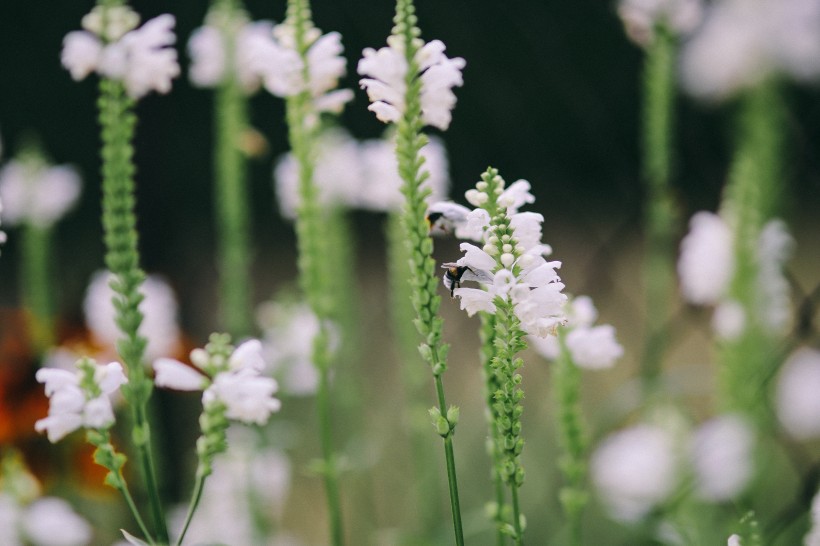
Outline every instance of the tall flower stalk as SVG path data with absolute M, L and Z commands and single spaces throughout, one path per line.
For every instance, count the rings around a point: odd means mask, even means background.
M 434 125 L 443 130 L 449 126 L 452 110 L 456 100 L 451 88 L 462 83 L 460 70 L 464 65 L 463 58 L 449 59 L 443 55 L 444 45 L 438 41 L 427 43 L 421 41 L 414 5 L 411 0 L 397 0 L 393 31 L 388 40 L 389 46 L 378 50 L 366 49 L 358 67 L 359 74 L 369 77 L 360 80 L 372 103 L 369 107 L 381 121 L 396 123 L 396 154 L 405 202 L 402 221 L 410 255 L 410 283 L 413 291 L 412 301 L 416 314 L 415 324 L 424 341 L 419 348 L 424 359 L 431 367 L 435 385 L 437 405 L 429 410 L 436 431 L 443 439 L 455 541 L 460 546 L 464 543 L 453 441 L 453 437 L 458 418 L 458 408 L 447 406 L 442 376 L 447 368 L 446 358 L 449 347 L 442 339 L 443 321 L 438 315 L 441 299 L 436 293 L 439 283 L 436 273 L 436 264 L 432 257 L 433 242 L 429 234 L 426 218 L 427 204 L 425 200 L 432 190 L 423 185 L 429 174 L 422 172 L 423 158 L 420 151 L 428 141 L 422 130 L 424 125 Z
M 135 101 L 151 91 L 164 93 L 170 90 L 172 78 L 180 74 L 175 50 L 168 48 L 176 40 L 172 30 L 175 23 L 173 16 L 162 15 L 147 22 L 138 29 L 139 16 L 119 0 L 103 0 L 82 20 L 85 30 L 72 32 L 66 36 L 61 60 L 76 81 L 83 79 L 93 71 L 100 75 L 98 110 L 102 144 L 102 219 L 106 249 L 105 262 L 112 275 L 113 303 L 116 310 L 115 320 L 122 334 L 117 349 L 127 370 L 128 384 L 121 389 L 132 413 L 132 440 L 139 461 L 152 512 L 155 540 L 162 545 L 168 543 L 168 535 L 152 452 L 148 405 L 154 383 L 146 375 L 143 359 L 147 340 L 138 333 L 143 316 L 138 306 L 143 299 L 140 288 L 145 276 L 139 264 L 138 237 L 135 212 L 135 190 L 132 140 L 136 123 Z

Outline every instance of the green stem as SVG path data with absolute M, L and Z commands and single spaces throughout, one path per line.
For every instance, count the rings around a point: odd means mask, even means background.
M 560 467 L 566 483 L 560 494 L 560 499 L 566 515 L 569 531 L 569 546 L 579 546 L 582 542 L 582 516 L 588 498 L 584 485 L 587 470 L 586 459 L 586 444 L 583 433 L 580 403 L 581 372 L 579 368 L 575 365 L 565 344 L 566 330 L 561 328 L 558 334 L 561 351 L 554 365 L 554 391 L 558 406 L 558 425 L 560 444 L 563 451 Z
M 50 263 L 52 232 L 51 227 L 42 227 L 31 224 L 26 224 L 23 229 L 22 243 L 21 278 L 23 289 L 23 303 L 29 328 L 30 339 L 35 355 L 41 355 L 54 344 L 56 337 L 54 329 L 54 297 L 51 279 Z
M 514 480 L 510 484 L 512 504 L 513 522 L 513 526 L 515 533 L 514 539 L 516 546 L 523 546 L 523 530 L 521 524 L 521 515 L 519 505 L 518 486 Z
M 464 543 L 459 498 L 452 434 L 453 435 L 452 429 L 444 438 L 444 447 L 450 497 L 451 509 L 453 517 L 455 541 L 458 546 L 463 546 Z M 441 415 L 447 415 L 447 407 L 444 392 L 443 383 L 440 375 L 435 375 L 435 384 L 438 402 Z
M 321 450 L 324 463 L 323 468 L 323 475 L 326 493 L 326 499 L 330 521 L 331 541 L 332 545 L 342 545 L 344 541 L 337 467 L 332 438 L 332 418 L 333 410 L 330 400 L 330 387 L 329 383 L 330 361 L 328 350 L 328 332 L 323 329 L 314 341 L 314 362 L 319 368 L 319 382 L 317 394 L 318 415 L 319 419 Z
M 193 517 L 201 499 L 204 488 L 204 485 L 207 477 L 207 473 L 199 471 L 198 469 L 194 488 L 181 532 L 176 542 L 176 546 L 181 546 L 181 545 L 189 527 Z
M 117 487 L 123 496 L 129 509 L 143 534 L 153 546 L 155 543 L 144 521 L 128 488 L 123 478 L 121 486 Z
M 644 67 L 643 130 L 643 175 L 646 201 L 644 219 L 646 234 L 646 247 L 643 269 L 645 287 L 645 324 L 646 334 L 641 363 L 641 374 L 645 397 L 655 389 L 667 341 L 667 326 L 670 304 L 670 293 L 674 283 L 674 236 L 678 223 L 671 184 L 674 119 L 676 40 L 664 27 L 656 28 L 655 38 L 647 50 Z
M 216 127 L 215 160 L 215 205 L 217 209 L 219 248 L 220 287 L 224 326 L 230 334 L 236 338 L 249 335 L 252 330 L 249 218 L 247 168 L 240 141 L 247 126 L 247 101 L 236 78 L 233 63 L 228 63 L 225 80 L 217 89 L 214 114 Z M 228 15 L 227 28 L 222 29 L 224 42 L 230 46 L 226 48 L 226 59 L 234 59 L 235 31 L 232 25 L 234 18 Z
M 167 526 L 158 489 L 150 442 L 150 425 L 146 417 L 146 409 L 153 386 L 145 373 L 143 360 L 146 340 L 137 333 L 143 318 L 139 305 L 143 298 L 139 288 L 145 276 L 139 265 L 138 238 L 135 213 L 133 149 L 132 142 L 136 117 L 133 111 L 133 101 L 126 96 L 122 83 L 106 79 L 100 81 L 99 118 L 102 134 L 103 222 L 106 250 L 105 262 L 113 276 L 111 286 L 115 294 L 113 300 L 116 311 L 116 322 L 123 336 L 117 343 L 117 348 L 126 368 L 130 383 L 123 388 L 123 393 L 131 408 L 133 424 L 132 435 L 152 511 L 158 542 L 168 544 Z

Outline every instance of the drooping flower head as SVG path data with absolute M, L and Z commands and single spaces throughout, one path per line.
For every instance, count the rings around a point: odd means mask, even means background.
M 703 13 L 702 0 L 620 0 L 618 7 L 618 14 L 622 20 L 627 34 L 631 40 L 641 46 L 646 47 L 654 40 L 657 29 L 661 27 L 676 36 L 682 36 L 694 30 L 701 21 Z
M 274 23 L 267 21 L 250 22 L 244 11 L 233 9 L 224 9 L 218 4 L 210 10 L 206 17 L 205 25 L 196 29 L 192 34 L 188 43 L 188 51 L 191 61 L 189 76 L 192 83 L 199 87 L 215 87 L 222 83 L 228 74 L 233 73 L 244 91 L 248 94 L 255 93 L 261 85 L 262 79 L 260 72 L 256 69 L 260 44 L 263 49 L 265 41 L 270 39 Z
M 34 428 L 39 432 L 46 431 L 51 442 L 55 443 L 78 428 L 106 429 L 113 425 L 115 419 L 110 398 L 127 380 L 120 362 L 112 362 L 104 366 L 98 366 L 92 359 L 84 358 L 76 362 L 76 370 L 72 371 L 52 368 L 42 368 L 36 372 L 36 380 L 45 385 L 45 392 L 50 401 L 48 417 L 37 421 Z
M 444 53 L 446 47 L 439 39 L 426 43 L 416 37 L 412 44 L 414 53 L 410 60 L 406 48 L 403 26 L 397 25 L 387 40 L 388 45 L 377 50 L 370 48 L 363 49 L 363 57 L 358 64 L 357 71 L 363 77 L 359 84 L 367 92 L 371 105 L 367 108 L 375 113 L 378 119 L 386 123 L 396 122 L 405 114 L 408 72 L 413 71 L 413 79 L 420 79 L 420 95 L 421 117 L 423 123 L 443 130 L 448 128 L 452 118 L 451 113 L 457 101 L 452 89 L 463 84 L 462 71 L 466 64 L 462 57 L 448 58 Z
M 18 158 L 7 163 L 0 171 L 0 199 L 3 203 L 3 219 L 9 226 L 27 224 L 41 228 L 48 228 L 58 221 L 77 203 L 81 188 L 80 178 L 74 168 L 68 165 L 50 166 L 38 152 L 31 150 L 21 154 Z
M 223 408 L 225 417 L 249 424 L 265 424 L 273 412 L 279 411 L 281 404 L 273 395 L 278 389 L 277 381 L 262 375 L 265 365 L 260 341 L 255 339 L 248 340 L 235 348 L 229 344 L 231 339 L 226 335 L 212 334 L 210 343 L 204 348 L 194 349 L 189 356 L 195 368 L 174 359 L 161 358 L 154 361 L 155 381 L 156 386 L 185 391 L 203 390 L 203 406 L 208 410 Z
M 518 212 L 518 208 L 535 200 L 526 181 L 518 181 L 507 188 L 495 169 L 488 169 L 474 190 L 467 191 L 467 200 L 478 208 L 469 213 L 467 221 L 484 228 L 482 248 L 469 243 L 462 243 L 460 247 L 464 254 L 455 264 L 450 264 L 444 283 L 460 301 L 461 307 L 471 315 L 478 311 L 496 313 L 496 297 L 511 303 L 525 333 L 539 337 L 545 337 L 554 333 L 557 326 L 566 322 L 563 305 L 567 298 L 562 292 L 564 285 L 555 271 L 562 265 L 557 261 L 546 261 L 543 255 L 551 253 L 551 249 L 540 241 L 542 218 L 540 214 Z M 485 289 L 455 287 L 469 271 L 470 280 L 479 280 Z M 459 275 L 455 279 L 453 269 Z
M 172 15 L 164 14 L 149 20 L 138 29 L 139 16 L 126 5 L 109 7 L 97 6 L 83 18 L 82 25 L 85 30 L 69 32 L 64 39 L 61 60 L 64 67 L 69 70 L 73 79 L 79 82 L 93 72 L 110 79 L 122 81 L 129 96 L 137 100 L 152 91 L 164 94 L 170 91 L 172 79 L 180 74 L 176 51 L 172 46 L 176 40 L 173 30 L 175 19 Z

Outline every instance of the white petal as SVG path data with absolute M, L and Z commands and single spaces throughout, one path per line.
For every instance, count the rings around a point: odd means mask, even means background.
M 97 429 L 107 427 L 114 423 L 115 417 L 110 400 L 106 394 L 87 402 L 83 414 L 83 426 L 90 428 Z
M 35 377 L 38 382 L 45 384 L 45 395 L 50 396 L 56 391 L 66 386 L 71 385 L 76 386 L 80 382 L 77 374 L 66 370 L 51 368 L 41 368 L 36 372 Z
M 176 360 L 168 358 L 159 358 L 152 364 L 155 372 L 155 382 L 156 386 L 185 391 L 194 391 L 203 389 L 208 383 L 207 378 L 190 367 Z
M 496 268 L 497 264 L 495 259 L 480 248 L 475 245 L 468 243 L 461 243 L 459 249 L 466 254 L 456 262 L 460 266 L 466 266 L 474 269 L 491 271 Z
M 231 370 L 249 369 L 260 372 L 265 368 L 265 362 L 262 355 L 262 347 L 261 342 L 257 339 L 251 339 L 244 342 L 237 347 L 232 354 L 229 361 L 229 366 Z

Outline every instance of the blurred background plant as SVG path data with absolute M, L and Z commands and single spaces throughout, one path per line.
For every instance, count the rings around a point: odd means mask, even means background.
M 423 37 L 444 39 L 448 53 L 468 60 L 452 123 L 443 140 L 453 199 L 458 202 L 490 163 L 511 179 L 528 179 L 569 293 L 593 297 L 602 322 L 613 325 L 625 353 L 614 367 L 581 376 L 579 397 L 590 457 L 589 501 L 581 516 L 584 544 L 722 543 L 734 532 L 749 540 L 753 526 L 767 544 L 798 545 L 812 526 L 810 511 L 820 470 L 820 318 L 820 224 L 820 95 L 817 82 L 818 1 L 723 1 L 702 12 L 705 22 L 682 26 L 688 35 L 668 42 L 673 11 L 691 2 L 624 2 L 628 34 L 647 49 L 629 44 L 615 3 L 597 2 L 417 2 Z M 1 513 L 16 514 L 17 541 L 50 544 L 24 523 L 42 492 L 71 500 L 73 512 L 57 509 L 76 543 L 112 544 L 129 519 L 81 440 L 71 437 L 55 448 L 34 433 L 34 422 L 46 415 L 47 402 L 33 376 L 44 356 L 53 365 L 67 354 L 113 358 L 112 338 L 105 333 L 103 282 L 91 280 L 103 264 L 95 84 L 73 82 L 58 60 L 63 38 L 92 5 L 38 1 L 0 3 L 0 120 L 4 172 L 34 157 L 31 134 L 37 134 L 38 161 L 72 165 L 84 182 L 77 204 L 33 246 L 31 233 L 47 230 L 17 223 L 12 200 L 0 190 L 2 227 L 9 234 L 0 259 L 0 442 L 4 455 L 0 485 Z M 288 148 L 283 101 L 260 92 L 247 98 L 249 130 L 243 132 L 248 171 L 249 293 L 259 324 L 235 326 L 264 338 L 271 371 L 280 381 L 281 412 L 266 428 L 228 431 L 241 449 L 217 457 L 200 515 L 193 520 L 189 540 L 247 544 L 326 544 L 323 492 L 310 461 L 319 451 L 313 393 L 316 379 L 304 364 L 316 321 L 297 293 L 295 234 L 283 195 L 274 191 L 272 171 Z M 445 475 L 426 412 L 434 393 L 412 337 L 392 327 L 396 306 L 386 304 L 402 289 L 385 247 L 385 215 L 366 203 L 340 202 L 351 224 L 354 269 L 341 286 L 357 310 L 358 358 L 346 359 L 333 371 L 334 431 L 348 544 L 447 544 L 451 539 Z M 160 355 L 182 358 L 221 324 L 213 157 L 212 97 L 181 77 L 167 96 L 147 96 L 136 108 L 137 210 L 142 266 L 148 273 L 144 332 Z M 727 343 L 717 351 L 711 323 L 735 325 L 731 309 L 721 315 L 684 302 L 672 277 L 654 288 L 666 301 L 663 321 L 650 307 L 642 262 L 656 241 L 670 276 L 689 218 L 697 211 L 719 211 L 732 234 L 740 221 L 725 212 L 729 200 L 763 206 L 741 229 L 759 232 L 772 215 L 785 219 L 794 242 L 789 261 L 781 243 L 769 247 L 763 259 L 734 254 L 747 280 L 727 279 L 730 289 L 698 305 L 752 295 L 739 285 L 757 286 L 747 271 L 769 261 L 785 265 L 780 291 L 790 299 L 775 343 L 754 350 L 768 359 L 751 366 Z M 483 512 L 493 497 L 477 319 L 469 319 L 445 296 L 448 401 L 461 407 L 456 446 L 466 542 L 495 545 L 494 523 Z M 569 532 L 558 493 L 563 486 L 553 365 L 530 351 L 525 357 L 524 465 L 529 473 L 520 493 L 530 544 L 565 544 Z M 193 479 L 198 396 L 156 392 L 153 399 L 160 488 L 168 506 L 184 503 Z M 355 64 L 365 47 L 382 44 L 392 25 L 393 3 L 314 1 L 311 5 L 316 27 L 341 33 L 348 69 L 342 87 L 356 88 Z M 674 116 L 666 153 L 645 143 L 650 66 L 672 79 L 659 90 L 660 109 Z M 366 109 L 366 95 L 359 91 L 339 119 L 353 139 L 382 139 L 384 127 Z M 207 2 L 181 2 L 174 6 L 179 48 L 205 19 Z M 283 20 L 286 3 L 249 0 L 244 5 L 253 20 Z M 663 200 L 660 218 L 678 219 L 651 237 L 644 227 L 658 198 Z M 435 257 L 442 263 L 459 257 L 457 240 L 436 239 Z M 751 177 L 765 185 L 764 196 L 723 189 Z M 132 2 L 146 20 L 169 8 L 159 1 Z M 732 401 L 730 392 L 755 380 L 758 387 Z M 663 350 L 646 348 L 652 335 L 663 335 Z M 654 175 L 666 179 L 664 190 L 644 184 Z M 706 243 L 720 246 L 720 231 L 711 231 Z M 757 303 L 743 301 L 747 316 Z

